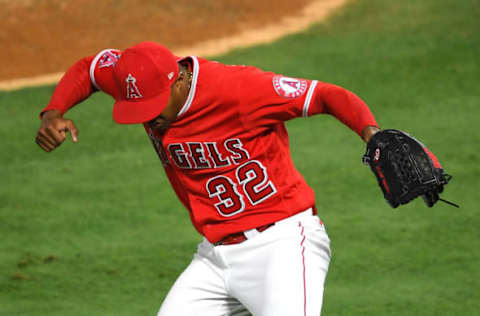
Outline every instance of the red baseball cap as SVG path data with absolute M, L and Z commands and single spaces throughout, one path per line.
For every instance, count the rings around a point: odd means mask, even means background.
M 113 69 L 113 76 L 118 87 L 119 95 L 116 99 L 113 110 L 113 117 L 116 122 L 122 124 L 130 124 L 147 122 L 153 119 L 162 113 L 166 106 L 170 95 L 171 87 L 178 75 L 179 69 L 176 58 L 166 47 L 152 42 L 142 42 L 124 50 Z

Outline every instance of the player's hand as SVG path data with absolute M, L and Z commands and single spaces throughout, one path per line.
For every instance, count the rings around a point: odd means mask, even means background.
M 36 142 L 41 148 L 47 152 L 49 152 L 55 149 L 65 141 L 67 132 L 70 131 L 71 137 L 74 142 L 78 142 L 78 131 L 75 125 L 71 120 L 63 118 L 61 112 L 57 110 L 51 110 L 44 113 L 42 117 L 41 125 L 37 133 L 36 138 Z

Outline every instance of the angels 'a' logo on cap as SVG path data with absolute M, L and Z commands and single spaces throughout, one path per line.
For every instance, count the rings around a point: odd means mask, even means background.
M 283 97 L 288 98 L 296 98 L 302 96 L 306 92 L 307 88 L 307 81 L 303 79 L 299 79 L 281 76 L 282 75 L 276 75 L 273 79 L 273 85 L 277 94 Z
M 126 98 L 129 99 L 134 99 L 141 98 L 143 97 L 138 88 L 136 84 L 136 78 L 134 77 L 130 74 L 128 74 L 128 76 L 126 79 L 127 86 L 126 89 Z

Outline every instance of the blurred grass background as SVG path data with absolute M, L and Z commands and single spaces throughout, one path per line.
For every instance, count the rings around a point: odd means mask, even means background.
M 477 315 L 480 308 L 480 233 L 479 208 L 475 197 L 479 190 L 479 155 L 480 133 L 477 129 L 480 116 L 480 1 L 476 0 L 356 0 L 322 24 L 273 44 L 237 51 L 216 59 L 231 64 L 250 64 L 287 75 L 317 79 L 338 84 L 360 95 L 370 106 L 382 127 L 402 129 L 418 137 L 435 153 L 448 173 L 455 175 L 442 196 L 461 205 L 460 210 L 441 203 L 429 210 L 420 199 L 393 211 L 384 201 L 373 175 L 360 161 L 365 146 L 358 137 L 331 117 L 319 116 L 307 120 L 298 119 L 288 123 L 293 157 L 298 168 L 317 193 L 319 213 L 325 222 L 332 241 L 333 256 L 325 292 L 323 315 Z M 33 142 L 39 124 L 38 113 L 49 100 L 53 86 L 0 93 L 0 134 L 2 138 L 0 204 L 0 315 L 154 315 L 172 283 L 189 262 L 200 238 L 191 225 L 187 213 L 176 199 L 142 126 L 116 126 L 111 119 L 111 99 L 98 93 L 66 115 L 75 121 L 80 131 L 79 144 L 68 142 L 51 154 L 44 153 Z

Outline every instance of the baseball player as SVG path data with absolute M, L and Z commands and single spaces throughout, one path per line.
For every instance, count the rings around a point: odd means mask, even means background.
M 78 139 L 78 132 L 73 122 L 62 117 L 66 111 L 96 91 L 103 91 L 114 98 L 113 118 L 119 124 L 142 124 L 158 155 L 174 191 L 187 210 L 195 229 L 204 237 L 191 262 L 172 287 L 158 312 L 158 316 L 211 316 L 234 315 L 277 316 L 320 316 L 325 282 L 330 260 L 330 242 L 324 225 L 317 215 L 314 193 L 294 166 L 290 157 L 288 136 L 284 121 L 321 113 L 333 115 L 366 141 L 379 129 L 367 105 L 356 95 L 340 87 L 315 80 L 292 78 L 247 66 L 227 65 L 193 56 L 178 58 L 163 46 L 150 42 L 143 42 L 122 51 L 107 48 L 94 56 L 81 59 L 68 70 L 56 88 L 48 105 L 41 113 L 41 126 L 36 137 L 37 144 L 47 152 L 52 151 L 66 139 L 68 131 L 75 143 Z

